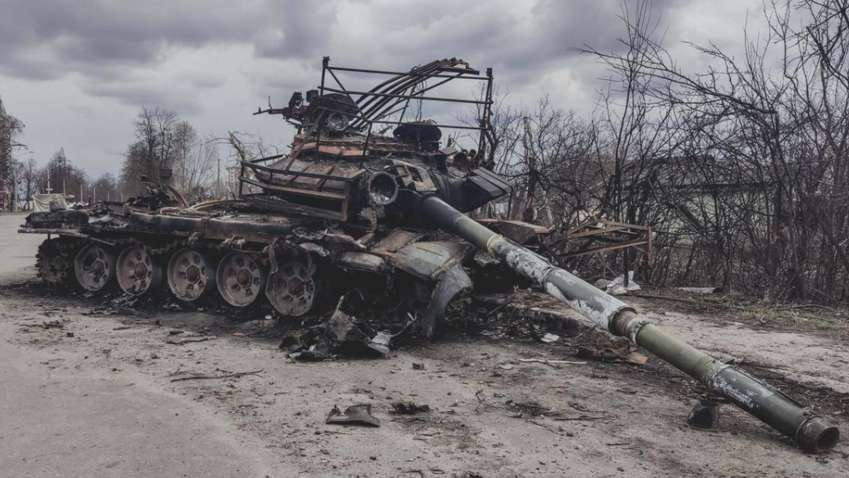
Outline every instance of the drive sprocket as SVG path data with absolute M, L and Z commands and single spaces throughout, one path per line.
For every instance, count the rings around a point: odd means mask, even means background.
M 70 287 L 74 282 L 74 258 L 81 246 L 81 240 L 74 238 L 61 236 L 45 240 L 38 248 L 36 267 L 37 275 L 49 285 L 56 287 Z

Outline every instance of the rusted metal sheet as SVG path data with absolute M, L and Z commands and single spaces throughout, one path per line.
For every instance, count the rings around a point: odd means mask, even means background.
M 487 219 L 476 219 L 482 224 L 493 229 L 497 232 L 522 245 L 535 236 L 551 234 L 551 228 L 522 221 L 511 220 Z
M 401 229 L 393 229 L 387 236 L 382 239 L 372 248 L 372 252 L 379 254 L 387 254 L 396 252 L 408 244 L 412 242 L 422 235 L 422 234 Z
M 193 235 L 205 239 L 225 240 L 237 235 L 248 241 L 265 242 L 269 243 L 279 236 L 289 234 L 298 223 L 288 218 L 279 217 L 271 218 L 266 216 L 244 217 L 209 217 L 205 218 L 170 216 L 137 212 L 132 212 L 127 227 L 131 230 L 147 233 L 162 234 L 187 237 Z
M 468 245 L 456 242 L 440 241 L 442 242 L 421 242 L 409 244 L 391 256 L 389 260 L 392 265 L 419 278 L 427 280 L 435 280 L 443 273 L 455 265 L 461 262 L 471 249 Z
M 29 214 L 26 219 L 26 229 L 68 229 L 79 230 L 85 227 L 89 221 L 89 215 L 82 211 L 64 210 L 58 210 L 60 211 L 41 212 Z
M 651 227 L 646 225 L 640 225 L 621 223 L 603 219 L 599 220 L 593 220 L 574 228 L 567 233 L 567 240 L 571 249 L 560 257 L 566 258 L 613 251 L 623 249 L 634 248 L 645 254 L 646 258 L 650 263 L 652 259 L 652 234 Z M 581 247 L 571 247 L 579 240 L 585 241 Z M 602 245 L 593 245 L 597 242 Z
M 341 266 L 349 269 L 360 270 L 370 272 L 378 273 L 384 270 L 386 262 L 381 256 L 365 252 L 348 251 L 341 254 L 338 261 Z

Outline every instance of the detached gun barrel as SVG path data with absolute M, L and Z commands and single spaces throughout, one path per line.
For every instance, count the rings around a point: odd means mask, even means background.
M 793 439 L 798 446 L 807 452 L 820 453 L 833 449 L 839 438 L 839 430 L 821 418 L 811 414 L 790 398 L 767 384 L 736 368 L 726 364 L 691 346 L 638 315 L 632 307 L 551 263 L 537 254 L 508 240 L 460 212 L 435 195 L 422 199 L 421 211 L 426 218 L 440 227 L 461 237 L 503 261 L 506 265 L 550 294 L 569 305 L 594 324 L 616 335 L 625 337 L 703 383 L 709 391 L 721 395 L 783 434 Z

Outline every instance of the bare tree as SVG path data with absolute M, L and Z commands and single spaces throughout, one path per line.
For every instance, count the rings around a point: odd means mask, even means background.
M 115 177 L 110 173 L 104 173 L 90 185 L 91 191 L 91 203 L 105 201 L 117 201 L 119 198 L 118 183 Z
M 17 136 L 23 131 L 24 125 L 21 121 L 6 112 L 2 100 L 0 100 L 0 193 L 5 192 L 9 194 L 8 209 L 13 210 L 15 206 L 16 200 L 15 196 L 17 185 L 14 175 L 15 172 L 13 152 L 15 148 L 24 146 L 17 142 Z
M 24 209 L 29 210 L 32 208 L 32 199 L 37 190 L 38 179 L 39 175 L 37 164 L 34 158 L 29 158 L 26 163 L 21 164 L 19 176 L 19 192 L 23 195 Z
M 647 99 L 669 112 L 669 121 L 658 131 L 665 136 L 665 175 L 651 187 L 649 199 L 676 212 L 675 222 L 667 223 L 667 233 L 684 233 L 691 246 L 686 268 L 688 277 L 709 279 L 718 266 L 724 273 L 723 282 L 771 299 L 817 300 L 827 302 L 846 299 L 849 270 L 849 244 L 845 239 L 849 230 L 849 161 L 845 160 L 849 151 L 849 25 L 846 1 L 803 0 L 791 3 L 766 2 L 763 14 L 769 28 L 768 36 L 756 42 L 745 37 L 746 55 L 738 59 L 714 45 L 696 47 L 712 64 L 705 72 L 693 74 L 682 71 L 664 48 L 652 38 L 651 30 L 640 13 L 623 15 L 627 33 L 625 54 L 592 51 L 622 78 L 633 78 Z M 657 128 L 658 115 L 649 115 L 630 122 L 635 128 Z M 616 157 L 620 156 L 623 143 L 617 135 Z
M 73 165 L 72 161 L 68 158 L 63 148 L 60 148 L 37 174 L 37 179 L 38 189 L 46 192 L 61 193 L 80 201 L 84 198 L 78 197 L 80 192 L 88 189 L 88 180 L 85 172 Z
M 142 191 L 142 179 L 144 178 L 157 184 L 170 183 L 174 167 L 185 145 L 190 144 L 193 132 L 187 124 L 181 124 L 175 112 L 156 107 L 152 108 L 145 107 L 140 111 L 135 123 L 135 141 L 129 146 L 121 173 L 121 189 L 124 194 L 133 195 Z
M 190 203 L 214 197 L 221 197 L 220 185 L 217 181 L 220 164 L 220 158 L 218 150 L 218 141 L 212 137 L 208 137 L 204 140 L 195 142 L 186 156 L 182 161 L 181 174 L 177 186 L 186 196 Z
M 173 138 L 174 146 L 173 173 L 173 184 L 179 189 L 184 192 L 188 192 L 190 187 L 189 183 L 191 182 L 189 178 L 192 173 L 189 171 L 188 164 L 193 149 L 196 145 L 197 141 L 197 134 L 191 124 L 186 121 L 180 121 L 175 125 Z

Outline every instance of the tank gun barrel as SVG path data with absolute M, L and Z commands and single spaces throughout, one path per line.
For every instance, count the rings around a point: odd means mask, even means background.
M 839 438 L 839 430 L 821 418 L 813 415 L 784 394 L 743 371 L 724 363 L 693 347 L 637 314 L 634 308 L 551 263 L 537 254 L 508 240 L 457 210 L 438 197 L 430 196 L 422 199 L 421 210 L 425 218 L 440 227 L 461 237 L 498 258 L 514 271 L 529 279 L 536 285 L 573 308 L 595 325 L 616 335 L 625 337 L 701 382 L 711 392 L 724 397 L 781 433 L 793 439 L 798 446 L 808 452 L 825 452 L 833 448 Z

